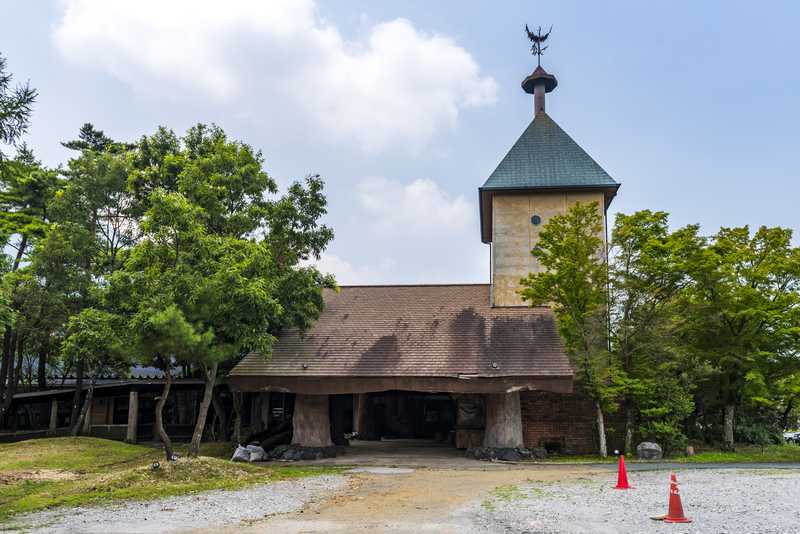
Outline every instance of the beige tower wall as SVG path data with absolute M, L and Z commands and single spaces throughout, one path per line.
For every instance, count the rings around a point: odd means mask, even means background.
M 531 252 L 543 227 L 553 215 L 566 212 L 568 208 L 578 202 L 585 203 L 597 202 L 603 217 L 604 229 L 605 223 L 604 192 L 570 192 L 538 193 L 521 193 L 493 194 L 492 201 L 492 296 L 494 306 L 525 306 L 518 292 L 520 288 L 519 281 L 531 272 L 538 272 L 542 269 Z M 533 225 L 531 219 L 533 215 L 539 215 L 543 221 L 538 225 Z M 605 240 L 605 230 L 602 237 Z

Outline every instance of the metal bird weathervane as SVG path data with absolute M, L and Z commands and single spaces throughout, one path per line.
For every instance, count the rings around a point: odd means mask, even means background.
M 529 39 L 532 43 L 531 50 L 532 54 L 537 55 L 537 65 L 541 66 L 541 56 L 548 47 L 547 45 L 543 46 L 543 44 L 548 38 L 552 30 L 552 25 L 550 28 L 543 36 L 541 26 L 538 28 L 537 33 L 533 33 L 526 23 L 525 28 L 526 32 Z

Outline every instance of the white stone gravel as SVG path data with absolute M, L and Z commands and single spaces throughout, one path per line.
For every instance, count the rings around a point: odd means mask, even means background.
M 677 471 L 684 513 L 694 521 L 689 524 L 667 524 L 652 520 L 651 516 L 666 515 L 669 495 L 669 471 L 629 472 L 630 483 L 636 488 L 625 491 L 612 489 L 616 481 L 615 474 L 599 475 L 556 483 L 532 483 L 519 486 L 521 496 L 491 497 L 470 506 L 475 531 L 503 533 L 674 533 L 800 533 L 800 470 L 703 470 Z
M 106 507 L 81 507 L 34 513 L 14 520 L 14 524 L 25 532 L 53 534 L 58 533 L 113 534 L 178 532 L 199 529 L 211 529 L 259 519 L 266 516 L 299 510 L 308 502 L 322 498 L 345 486 L 347 476 L 319 476 L 254 486 L 246 489 L 230 491 L 219 490 L 145 502 L 130 502 Z

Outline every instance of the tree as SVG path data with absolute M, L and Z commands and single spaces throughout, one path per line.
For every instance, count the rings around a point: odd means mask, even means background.
M 4 277 L 5 295 L 16 317 L 13 325 L 9 324 L 4 328 L 2 358 L 0 365 L 0 421 L 5 415 L 20 379 L 26 333 L 20 331 L 20 326 L 32 324 L 35 320 L 29 314 L 37 307 L 28 302 L 28 297 L 34 297 L 34 301 L 41 301 L 41 296 L 25 289 L 33 288 L 29 278 L 16 276 L 17 271 L 30 260 L 30 252 L 46 235 L 50 227 L 50 222 L 48 206 L 59 184 L 58 178 L 55 172 L 43 168 L 26 146 L 22 144 L 15 159 L 0 162 L 0 229 L 5 251 L 11 252 Z M 40 331 L 35 331 L 33 335 L 39 335 Z
M 202 347 L 208 340 L 201 334 L 186 320 L 179 308 L 165 299 L 155 299 L 141 304 L 130 322 L 130 329 L 134 343 L 140 353 L 147 358 L 145 362 L 160 368 L 164 373 L 165 380 L 161 394 L 155 407 L 155 424 L 156 432 L 163 444 L 166 458 L 169 462 L 174 456 L 171 439 L 166 431 L 163 421 L 163 410 L 169 395 L 173 377 L 172 374 L 174 365 Z
M 27 130 L 32 112 L 32 108 L 37 96 L 37 91 L 29 86 L 29 83 L 21 84 L 12 89 L 11 84 L 14 76 L 6 71 L 6 59 L 0 54 L 0 143 L 14 146 L 19 139 Z M 4 153 L 0 150 L 0 167 L 5 159 Z
M 131 156 L 125 153 L 96 152 L 91 150 L 82 152 L 80 156 L 69 161 L 65 174 L 66 179 L 62 189 L 58 191 L 52 204 L 53 217 L 60 222 L 68 222 L 94 235 L 95 239 L 90 253 L 93 273 L 100 281 L 122 266 L 123 260 L 120 255 L 135 244 L 141 234 L 138 222 L 141 215 L 128 188 L 128 180 L 132 171 Z
M 686 377 L 685 356 L 676 336 L 680 323 L 676 303 L 680 293 L 691 283 L 685 267 L 686 259 L 702 247 L 697 226 L 690 226 L 671 233 L 668 228 L 668 214 L 643 210 L 630 215 L 617 214 L 612 232 L 610 262 L 611 315 L 610 319 L 611 347 L 621 372 L 618 378 L 625 408 L 625 452 L 632 451 L 637 418 L 639 422 L 638 430 L 646 438 L 654 439 L 667 449 L 680 447 L 685 440 L 680 426 L 694 408 L 689 388 L 691 380 Z
M 87 369 L 91 380 L 78 417 L 71 422 L 71 435 L 76 436 L 79 432 L 92 401 L 96 377 L 109 373 L 122 374 L 126 373 L 130 365 L 128 354 L 123 348 L 123 343 L 119 334 L 122 325 L 119 317 L 105 311 L 94 308 L 86 308 L 69 318 L 66 328 L 66 336 L 60 348 L 66 360 L 80 361 Z
M 66 148 L 83 152 L 91 151 L 99 153 L 106 152 L 120 153 L 133 149 L 135 145 L 130 143 L 124 143 L 118 142 L 107 136 L 102 130 L 98 130 L 90 123 L 85 123 L 79 130 L 78 139 L 60 143 Z
M 604 458 L 607 454 L 604 411 L 612 408 L 615 395 L 614 380 L 618 367 L 608 350 L 607 322 L 608 318 L 608 276 L 603 235 L 602 215 L 597 203 L 584 204 L 578 203 L 566 212 L 552 217 L 541 231 L 538 243 L 532 252 L 544 269 L 541 273 L 532 273 L 522 280 L 521 297 L 532 306 L 552 304 L 566 351 L 571 360 L 581 387 L 594 403 L 600 453 Z
M 694 282 L 687 298 L 689 315 L 686 327 L 686 335 L 699 359 L 711 369 L 710 378 L 723 410 L 723 443 L 728 448 L 733 448 L 736 411 L 745 400 L 765 404 L 769 402 L 764 393 L 772 386 L 799 369 L 797 348 L 800 341 L 800 248 L 791 246 L 792 231 L 788 229 L 760 227 L 754 234 L 746 227 L 722 228 L 705 248 L 691 258 L 688 267 Z
M 149 231 L 141 248 L 152 248 L 142 268 L 152 262 L 161 262 L 160 275 L 183 289 L 175 293 L 174 302 L 191 324 L 201 332 L 209 333 L 209 344 L 187 356 L 187 362 L 202 372 L 205 388 L 190 448 L 190 455 L 197 455 L 221 363 L 237 359 L 249 351 L 258 351 L 268 356 L 275 333 L 285 326 L 306 327 L 318 317 L 323 305 L 320 289 L 333 285 L 333 280 L 322 275 L 315 268 L 301 266 L 301 262 L 312 256 L 318 257 L 333 235 L 330 229 L 318 223 L 327 206 L 319 176 L 309 176 L 304 183 L 293 183 L 286 194 L 274 199 L 268 197 L 277 193 L 277 186 L 263 169 L 263 156 L 246 144 L 230 140 L 219 127 L 200 125 L 191 128 L 182 139 L 163 128 L 139 142 L 130 184 L 139 205 L 146 210 L 145 225 Z M 164 253 L 155 254 L 155 247 L 162 248 Z

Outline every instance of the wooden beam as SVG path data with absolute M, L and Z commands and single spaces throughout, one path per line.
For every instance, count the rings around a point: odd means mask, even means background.
M 138 391 L 132 389 L 129 393 L 128 416 L 125 442 L 136 443 L 138 438 L 137 432 L 138 430 L 138 416 L 139 398 Z
M 378 392 L 394 390 L 400 390 L 439 393 L 465 393 L 484 394 L 528 390 L 550 391 L 560 393 L 572 393 L 573 376 L 521 376 L 499 377 L 427 377 L 405 376 L 371 377 L 345 376 L 280 376 L 258 375 L 234 375 L 229 377 L 230 386 L 234 391 L 251 392 L 265 392 L 270 391 L 303 394 L 344 394 Z
M 49 434 L 55 434 L 57 428 L 58 416 L 58 399 L 54 397 L 51 401 L 50 417 L 49 422 Z

